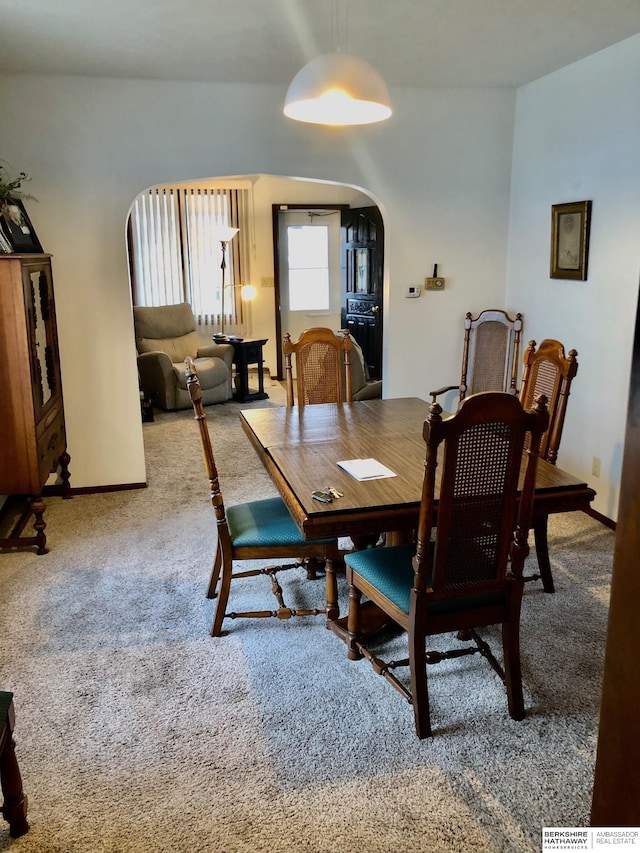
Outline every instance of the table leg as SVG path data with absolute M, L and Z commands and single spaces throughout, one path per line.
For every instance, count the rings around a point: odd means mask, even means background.
M 365 637 L 378 632 L 384 627 L 391 622 L 390 618 L 373 602 L 368 601 L 360 606 L 360 636 Z M 337 597 L 337 588 L 335 588 L 335 610 L 329 608 L 329 577 L 327 572 L 327 627 L 348 645 L 349 635 L 347 625 L 347 616 L 339 617 Z M 380 538 L 380 533 L 373 534 L 355 534 L 350 537 L 353 543 L 353 551 L 363 550 L 374 547 Z M 389 544 L 387 540 L 384 544 Z M 335 576 L 333 582 L 335 586 Z
M 336 569 L 334 562 L 331 558 L 327 558 L 325 564 L 326 600 L 326 609 L 327 627 L 330 627 L 330 623 L 336 620 L 339 615 L 338 592 L 337 588 Z

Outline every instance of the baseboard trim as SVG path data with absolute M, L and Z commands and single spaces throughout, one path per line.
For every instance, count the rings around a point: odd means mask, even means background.
M 142 483 L 120 484 L 115 484 L 74 488 L 72 487 L 67 493 L 68 496 L 131 490 L 147 488 L 147 482 Z M 63 496 L 63 487 L 60 485 L 53 485 L 49 486 L 45 486 L 43 490 L 43 495 L 56 496 Z
M 615 531 L 617 527 L 617 523 L 611 519 L 597 511 L 591 508 L 587 508 L 589 509 L 584 510 L 586 514 L 603 524 L 609 528 Z

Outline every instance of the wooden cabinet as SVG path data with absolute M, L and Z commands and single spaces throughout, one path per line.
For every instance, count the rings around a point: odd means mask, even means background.
M 0 495 L 27 495 L 30 502 L 7 538 L 0 538 L 0 548 L 36 546 L 39 554 L 46 553 L 43 488 L 50 474 L 59 469 L 62 495 L 69 497 L 69 457 L 67 450 L 51 262 L 50 255 L 0 255 L 0 385 L 3 401 L 0 411 Z M 20 535 L 32 515 L 35 534 L 31 536 Z

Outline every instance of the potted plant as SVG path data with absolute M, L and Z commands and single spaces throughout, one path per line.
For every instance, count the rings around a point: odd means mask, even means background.
M 0 207 L 4 207 L 8 203 L 18 200 L 23 200 L 28 199 L 35 200 L 34 197 L 22 191 L 22 184 L 31 180 L 28 174 L 24 172 L 19 172 L 15 177 L 11 177 L 12 169 L 6 161 L 0 160 Z
M 24 172 L 15 173 L 6 161 L 0 160 L 0 252 L 42 252 L 42 248 L 28 218 L 22 201 L 28 199 L 35 200 L 34 196 L 25 193 L 22 189 L 23 183 L 28 182 L 31 178 Z

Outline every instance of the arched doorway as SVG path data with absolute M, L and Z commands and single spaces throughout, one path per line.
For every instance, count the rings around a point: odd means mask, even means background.
M 241 326 L 236 330 L 239 334 L 268 340 L 264 348 L 265 365 L 275 377 L 278 373 L 278 354 L 281 350 L 281 335 L 285 331 L 278 322 L 276 291 L 276 266 L 278 262 L 278 251 L 274 240 L 273 205 L 316 207 L 332 206 L 336 209 L 375 208 L 375 202 L 364 190 L 351 186 L 328 182 L 262 174 L 221 177 L 181 182 L 172 186 L 192 186 L 223 187 L 235 182 L 250 182 L 250 226 L 247 233 L 238 236 L 246 241 L 249 261 L 248 281 L 238 283 L 254 285 L 257 297 L 246 307 Z M 339 297 L 338 312 L 326 314 L 314 312 L 301 319 L 307 325 L 331 325 L 338 328 L 344 325 L 341 315 L 344 299 Z M 344 290 L 342 264 L 340 278 L 336 286 Z

